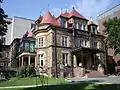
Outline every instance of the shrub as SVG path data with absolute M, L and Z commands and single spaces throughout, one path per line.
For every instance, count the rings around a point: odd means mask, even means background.
M 36 71 L 35 70 L 33 65 L 32 64 L 28 66 L 29 67 L 24 66 L 19 69 L 18 71 L 18 75 L 16 75 L 22 77 L 35 76 Z
M 29 65 L 27 69 L 28 75 L 29 76 L 35 76 L 36 72 L 34 67 L 31 63 L 31 65 Z
M 18 71 L 18 76 L 23 77 L 27 77 L 28 75 L 27 68 L 28 67 L 25 66 L 21 67 Z

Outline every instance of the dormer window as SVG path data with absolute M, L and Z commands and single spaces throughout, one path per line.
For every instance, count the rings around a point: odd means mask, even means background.
M 85 30 L 86 25 L 83 25 L 83 30 Z
M 96 29 L 97 28 L 93 27 L 93 33 L 96 34 Z
M 82 26 L 83 25 L 79 24 L 79 29 L 82 30 Z
M 71 28 L 73 27 L 73 24 L 72 23 L 68 23 L 68 27 Z
M 66 19 L 63 19 L 62 17 L 61 22 L 61 27 L 66 28 L 67 24 L 66 26 Z

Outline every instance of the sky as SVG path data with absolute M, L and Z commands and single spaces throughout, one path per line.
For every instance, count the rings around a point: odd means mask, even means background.
M 120 4 L 120 0 L 2 0 L 4 1 L 2 5 L 3 8 L 6 14 L 10 17 L 16 16 L 23 17 L 35 20 L 41 15 L 44 15 L 45 13 L 45 12 L 49 11 L 53 14 L 51 15 L 57 16 L 62 12 L 68 10 L 66 11 L 71 11 L 74 6 L 76 10 L 80 12 L 79 13 L 83 15 L 84 16 L 89 19 L 90 18 L 96 19 L 98 14 L 99 14 L 110 8 L 111 8 L 116 5 Z

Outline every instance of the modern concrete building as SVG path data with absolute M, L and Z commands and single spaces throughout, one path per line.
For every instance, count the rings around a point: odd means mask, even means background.
M 64 12 L 56 18 L 57 17 L 52 16 L 50 12 L 48 12 L 43 16 L 40 17 L 36 22 L 36 26 L 34 30 L 33 29 L 33 33 L 35 36 L 36 42 L 35 46 L 36 50 L 36 67 L 40 68 L 40 70 L 45 70 L 47 74 L 51 76 L 62 77 L 68 77 L 73 76 L 78 77 L 82 77 L 91 73 L 93 74 L 91 75 L 98 75 L 98 73 L 103 73 L 106 67 L 106 59 L 104 43 L 103 38 L 104 40 L 104 36 L 99 33 L 97 29 L 97 25 L 92 21 L 90 21 L 83 16 L 73 8 L 74 9 L 70 12 Z
M 8 25 L 8 31 L 5 37 L 5 43 L 6 45 L 10 45 L 15 38 L 22 38 L 22 36 L 25 35 L 23 34 L 27 32 L 25 31 L 31 31 L 32 26 L 33 26 L 35 21 L 30 19 L 19 17 L 15 16 L 12 18 L 8 18 L 8 20 L 12 22 L 12 23 Z

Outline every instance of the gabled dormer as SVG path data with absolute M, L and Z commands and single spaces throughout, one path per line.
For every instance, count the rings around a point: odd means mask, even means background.
M 86 30 L 86 27 L 88 20 L 78 12 L 76 11 L 74 7 L 73 8 L 69 16 L 69 20 L 71 20 L 73 24 L 74 28 L 81 30 Z
M 60 22 L 60 26 L 64 28 L 68 28 L 68 22 L 69 16 L 68 18 L 69 14 L 66 10 L 65 12 L 62 12 L 58 18 L 59 22 Z
M 88 20 L 88 31 L 89 31 L 94 34 L 97 34 L 97 28 L 98 24 L 97 26 L 91 19 L 89 22 Z

